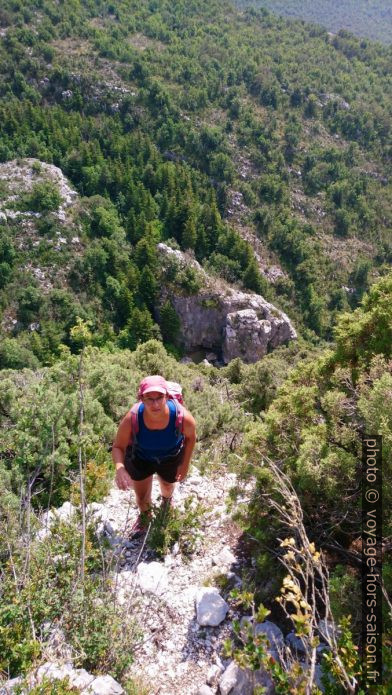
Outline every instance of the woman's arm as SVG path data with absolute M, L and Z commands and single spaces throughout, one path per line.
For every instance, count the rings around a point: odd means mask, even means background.
M 192 415 L 184 408 L 183 430 L 184 438 L 184 452 L 182 461 L 177 470 L 176 480 L 180 481 L 184 480 L 188 472 L 192 455 L 196 441 L 196 424 Z
M 112 457 L 116 470 L 116 482 L 118 487 L 123 490 L 127 490 L 131 488 L 132 484 L 131 478 L 125 468 L 125 455 L 126 449 L 130 441 L 132 429 L 131 426 L 131 414 L 127 413 L 120 423 L 112 448 Z

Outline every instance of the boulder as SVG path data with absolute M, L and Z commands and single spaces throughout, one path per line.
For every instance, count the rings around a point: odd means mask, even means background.
M 197 622 L 203 626 L 217 626 L 225 619 L 229 606 L 220 595 L 218 590 L 214 587 L 203 587 L 198 590 L 196 596 L 196 602 Z
M 272 651 L 278 652 L 283 649 L 284 645 L 284 637 L 282 632 L 279 627 L 272 622 L 267 620 L 261 623 L 257 623 L 255 626 L 255 634 L 257 635 L 264 634 L 267 638 Z
M 268 641 L 267 650 L 278 662 L 279 660 L 279 655 L 282 651 L 284 646 L 284 637 L 282 632 L 279 627 L 270 621 L 265 621 L 261 623 L 256 623 L 254 627 L 253 626 L 251 616 L 243 616 L 240 621 L 240 633 L 243 639 L 245 639 L 250 629 L 256 635 L 264 634 Z

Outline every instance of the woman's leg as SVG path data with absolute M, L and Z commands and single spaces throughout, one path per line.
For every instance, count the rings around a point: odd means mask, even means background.
M 151 498 L 151 494 L 153 477 L 152 475 L 142 480 L 133 480 L 132 485 L 135 492 L 137 505 L 140 511 L 141 512 L 145 512 L 151 507 L 152 503 Z
M 162 497 L 169 498 L 173 495 L 175 483 L 170 483 L 166 481 L 161 477 L 158 474 L 158 479 L 160 487 Z

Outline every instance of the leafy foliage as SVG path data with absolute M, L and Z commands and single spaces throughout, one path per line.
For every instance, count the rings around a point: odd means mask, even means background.
M 7 552 L 2 554 L 12 566 L 12 572 L 7 572 L 7 565 L 2 567 L 3 587 L 0 616 L 1 668 L 13 674 L 24 673 L 40 655 L 45 641 L 45 625 L 56 625 L 64 630 L 67 640 L 75 649 L 77 663 L 93 671 L 110 670 L 120 676 L 133 657 L 130 650 L 125 653 L 119 647 L 126 630 L 131 644 L 137 641 L 137 632 L 134 625 L 125 625 L 115 604 L 109 582 L 101 582 L 96 571 L 101 568 L 102 548 L 91 527 L 87 528 L 86 557 L 85 563 L 87 575 L 83 585 L 79 583 L 81 535 L 77 523 L 58 523 L 44 543 L 39 540 L 31 541 L 28 546 L 21 544 L 19 538 L 11 533 L 7 518 L 3 516 L 2 527 L 8 538 Z M 18 583 L 18 592 L 14 591 L 16 579 Z
M 193 553 L 195 549 L 197 541 L 201 534 L 199 527 L 202 513 L 202 506 L 194 502 L 193 498 L 189 497 L 185 500 L 183 512 L 174 507 L 168 507 L 167 509 L 160 507 L 153 507 L 152 512 L 152 518 L 147 537 L 147 543 L 150 548 L 156 552 L 159 557 L 165 556 L 173 547 L 176 542 L 183 557 L 190 557 Z
M 299 497 L 310 538 L 319 546 L 338 549 L 339 556 L 349 562 L 359 538 L 361 526 L 361 466 L 362 435 L 377 431 L 383 438 L 384 534 L 389 535 L 392 524 L 390 509 L 392 421 L 391 396 L 392 379 L 389 341 L 384 339 L 392 324 L 388 309 L 391 299 L 390 275 L 373 286 L 353 315 L 343 314 L 336 328 L 337 344 L 335 351 L 328 350 L 319 357 L 298 363 L 289 373 L 261 420 L 249 424 L 242 445 L 244 476 L 256 476 L 257 482 L 255 494 L 243 514 L 251 534 L 263 547 L 274 542 L 279 532 L 279 521 L 270 513 L 260 513 L 260 495 L 275 494 L 276 483 L 262 457 L 268 457 L 288 475 Z M 356 574 L 348 575 L 338 567 L 331 583 L 333 591 L 332 601 L 337 617 L 341 617 L 345 602 L 339 591 L 343 582 L 350 587 L 350 611 L 356 632 L 360 621 Z M 260 552 L 257 572 L 261 577 L 269 573 L 271 566 Z M 384 579 L 390 591 L 389 564 Z M 364 338 L 364 326 L 368 328 L 370 348 Z

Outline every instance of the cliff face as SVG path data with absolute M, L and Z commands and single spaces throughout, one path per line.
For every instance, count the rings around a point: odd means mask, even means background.
M 164 265 L 166 258 L 175 257 L 178 264 L 184 266 L 190 263 L 203 279 L 203 285 L 196 295 L 182 296 L 172 291 L 166 286 L 163 290 L 163 298 L 169 298 L 181 321 L 179 340 L 186 351 L 190 352 L 202 349 L 210 350 L 221 355 L 225 363 L 239 356 L 247 363 L 256 362 L 273 349 L 297 337 L 296 331 L 287 316 L 259 295 L 243 292 L 233 288 L 219 280 L 219 283 L 204 273 L 196 261 L 187 259 L 182 253 L 162 244 L 158 245 Z

